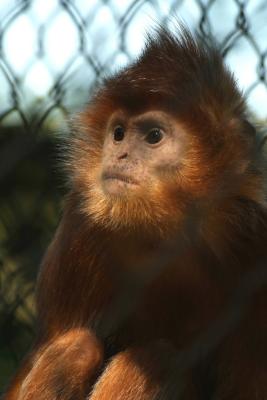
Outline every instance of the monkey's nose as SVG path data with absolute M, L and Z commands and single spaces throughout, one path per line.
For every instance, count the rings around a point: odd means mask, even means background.
M 118 155 L 117 158 L 119 160 L 124 159 L 128 157 L 128 152 L 123 152 L 123 153 Z

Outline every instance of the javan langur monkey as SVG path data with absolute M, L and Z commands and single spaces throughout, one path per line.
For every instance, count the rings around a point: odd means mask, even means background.
M 246 102 L 215 46 L 206 46 L 183 27 L 177 34 L 162 28 L 150 36 L 140 57 L 129 66 L 104 81 L 87 107 L 75 120 L 66 163 L 70 188 L 61 222 L 42 264 L 37 287 L 38 335 L 32 351 L 13 380 L 5 396 L 4 400 L 170 400 L 223 399 L 246 400 L 267 399 L 267 284 L 260 284 L 247 303 L 246 312 L 227 327 L 218 328 L 220 340 L 212 345 L 208 340 L 209 351 L 204 351 L 200 344 L 191 361 L 186 356 L 186 349 L 194 349 L 201 338 L 225 312 L 245 276 L 255 271 L 266 255 L 266 182 L 263 150 L 256 129 L 248 122 Z

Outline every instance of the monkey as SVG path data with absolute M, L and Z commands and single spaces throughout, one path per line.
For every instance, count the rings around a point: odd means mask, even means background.
M 134 62 L 105 79 L 85 108 L 72 122 L 72 134 L 67 146 L 65 164 L 69 185 L 62 218 L 42 263 L 37 284 L 38 333 L 32 349 L 4 395 L 4 400 L 116 400 L 181 399 L 185 400 L 216 399 L 254 400 L 267 398 L 267 340 L 265 246 L 267 225 L 265 155 L 262 138 L 249 120 L 249 112 L 245 98 L 237 86 L 235 79 L 224 63 L 216 44 L 208 44 L 182 26 L 175 32 L 161 26 L 148 36 L 144 50 Z

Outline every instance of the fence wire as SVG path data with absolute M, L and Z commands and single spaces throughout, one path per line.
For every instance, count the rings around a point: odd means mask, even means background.
M 234 71 L 251 107 L 254 117 L 263 124 L 267 116 L 267 88 L 266 67 L 267 45 L 267 1 L 215 0 L 139 0 L 122 2 L 118 0 L 51 0 L 46 2 L 39 0 L 11 0 L 0 3 L 0 181 L 1 187 L 0 210 L 0 387 L 4 386 L 31 342 L 34 330 L 34 283 L 38 264 L 59 219 L 63 189 L 61 184 L 62 180 L 56 168 L 57 146 L 56 132 L 61 131 L 67 116 L 82 107 L 101 78 L 133 60 L 143 46 L 145 32 L 157 22 L 167 25 L 171 24 L 170 15 L 180 19 L 206 39 L 215 37 L 226 61 Z M 267 280 L 265 269 L 259 266 L 260 285 L 257 278 L 248 280 L 254 284 L 248 288 L 247 281 L 242 283 L 227 313 L 195 344 L 196 349 L 187 349 L 187 363 L 194 359 L 195 354 L 205 348 L 209 349 L 222 333 L 238 321 L 248 297 Z

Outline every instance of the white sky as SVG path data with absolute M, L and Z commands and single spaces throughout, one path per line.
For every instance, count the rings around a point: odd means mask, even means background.
M 55 79 L 68 64 L 74 55 L 79 54 L 79 37 L 76 25 L 60 4 L 59 0 L 33 0 L 30 8 L 24 13 L 19 14 L 13 21 L 8 24 L 10 12 L 17 10 L 22 3 L 18 0 L 0 0 L 0 20 L 4 29 L 3 44 L 3 52 L 9 68 L 21 79 L 21 91 L 22 101 L 30 105 L 36 98 L 40 101 L 47 97 Z M 93 55 L 99 65 L 104 65 L 111 70 L 127 62 L 139 53 L 144 43 L 144 33 L 158 21 L 161 15 L 168 16 L 175 1 L 157 0 L 145 4 L 136 10 L 126 31 L 125 43 L 128 54 L 118 52 L 119 43 L 119 30 L 117 21 L 134 1 L 127 0 L 111 0 L 105 5 L 99 0 L 73 0 L 72 4 L 88 22 L 86 32 L 86 50 L 89 55 Z M 258 80 L 256 70 L 259 59 L 256 51 L 246 38 L 242 37 L 227 56 L 226 61 L 234 72 L 240 87 L 244 90 Z M 225 37 L 235 26 L 238 9 L 234 0 L 216 0 L 209 13 L 213 29 L 219 40 Z M 267 6 L 266 1 L 258 0 L 249 0 L 246 13 L 249 17 L 251 31 L 255 37 L 260 51 L 267 50 Z M 200 10 L 195 0 L 177 2 L 181 4 L 175 11 L 176 15 L 191 27 L 196 26 L 200 16 Z M 262 84 L 258 84 L 249 96 L 249 103 L 260 117 L 267 118 L 267 88 Z M 77 57 L 66 73 L 83 81 L 88 85 L 94 80 L 93 70 L 87 65 L 85 74 L 84 58 Z M 5 109 L 10 95 L 0 63 L 0 79 L 2 102 L 0 113 Z M 44 58 L 39 59 L 36 55 L 38 48 L 38 28 L 44 27 L 43 36 Z M 265 4 L 265 8 L 260 8 L 261 3 Z

